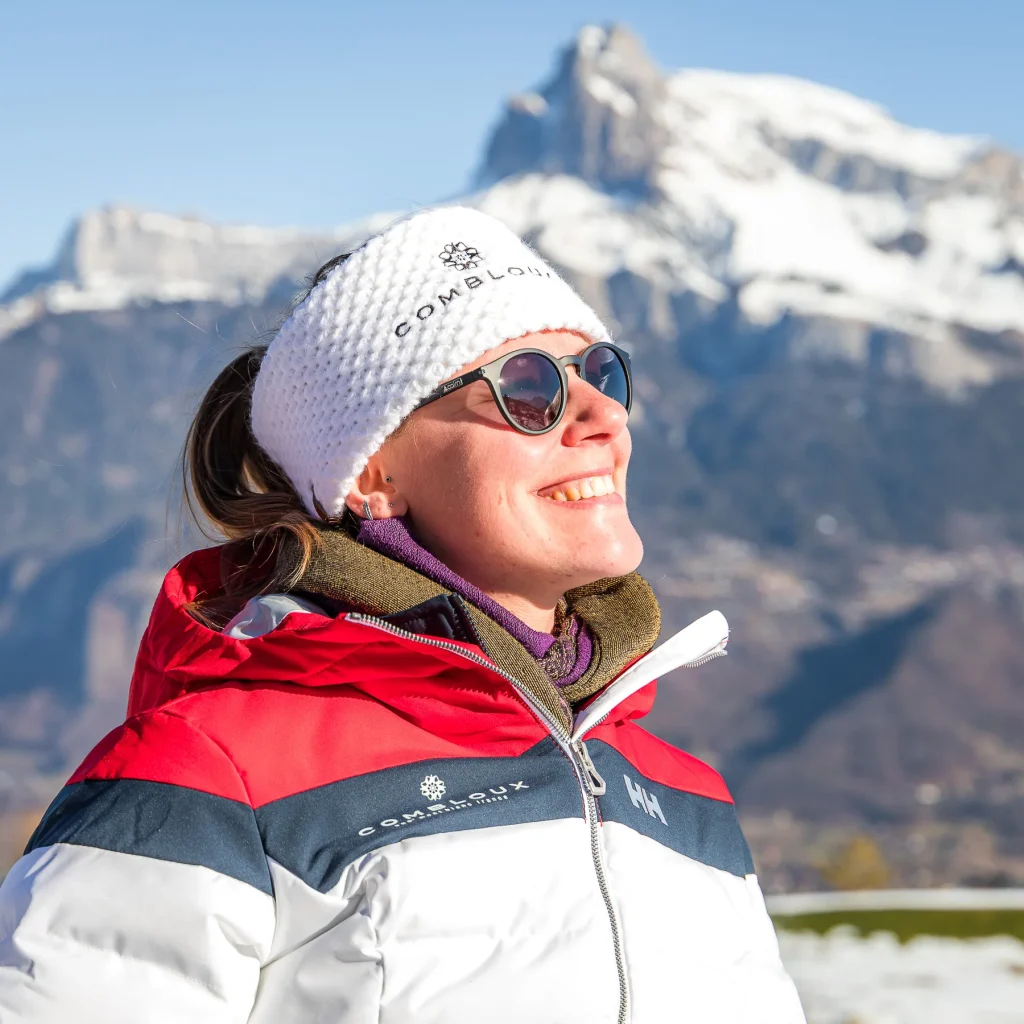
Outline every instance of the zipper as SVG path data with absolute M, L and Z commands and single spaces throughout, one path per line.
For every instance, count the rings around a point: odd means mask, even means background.
M 686 663 L 679 667 L 692 668 L 698 668 L 717 658 L 725 656 L 727 653 L 723 647 L 711 651 L 701 657 Z
M 600 842 L 599 819 L 596 797 L 606 793 L 606 785 L 596 768 L 582 739 L 573 740 L 569 731 L 513 676 L 503 671 L 487 659 L 450 642 L 413 633 L 395 626 L 378 617 L 350 611 L 346 616 L 348 620 L 371 625 L 384 631 L 422 644 L 455 653 L 494 672 L 510 683 L 518 695 L 532 712 L 544 723 L 572 765 L 582 792 L 590 836 L 591 853 L 599 890 L 607 912 L 611 930 L 619 987 L 619 1007 L 617 1024 L 627 1024 L 629 1016 L 629 993 L 619 921 L 608 884 Z
M 584 792 L 590 829 L 591 852 L 599 890 L 607 910 L 612 936 L 620 996 L 617 1024 L 627 1024 L 629 1016 L 629 993 L 620 926 L 608 883 L 600 841 L 597 801 L 596 797 L 605 794 L 607 786 L 594 766 L 583 739 L 578 739 L 572 744 L 584 768 Z
M 604 795 L 607 790 L 606 784 L 594 765 L 584 741 L 580 739 L 573 744 L 577 751 L 581 763 L 585 771 L 591 794 L 595 797 Z

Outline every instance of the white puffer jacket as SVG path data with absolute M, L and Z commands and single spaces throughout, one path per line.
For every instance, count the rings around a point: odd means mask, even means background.
M 207 629 L 183 611 L 216 563 L 201 552 L 170 573 L 141 648 L 128 721 L 100 743 L 58 797 L 0 892 L 0 1020 L 5 1024 L 243 1024 L 505 1024 L 798 1024 L 805 1018 L 786 974 L 729 793 L 714 770 L 643 731 L 633 720 L 652 704 L 651 678 L 724 643 L 724 619 L 704 619 L 627 670 L 578 716 L 571 733 L 473 644 L 418 635 L 366 617 L 290 614 L 267 634 L 246 640 Z

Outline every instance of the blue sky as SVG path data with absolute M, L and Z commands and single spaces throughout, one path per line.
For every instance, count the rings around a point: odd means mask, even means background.
M 505 96 L 538 83 L 551 69 L 556 51 L 587 22 L 623 21 L 642 37 L 654 58 L 666 69 L 690 66 L 791 74 L 823 82 L 880 102 L 902 120 L 933 129 L 990 135 L 1009 147 L 1024 151 L 1023 3 L 1017 0 L 963 2 L 790 0 L 708 0 L 704 4 L 647 0 L 460 0 L 448 3 L 291 0 L 287 3 L 177 0 L 173 3 L 25 0 L 0 6 L 0 287 L 20 268 L 48 260 L 68 222 L 85 209 L 113 201 L 233 222 L 324 227 L 380 210 L 403 210 L 460 192 L 468 182 Z

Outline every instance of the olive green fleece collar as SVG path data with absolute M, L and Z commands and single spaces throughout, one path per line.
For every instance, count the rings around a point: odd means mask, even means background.
M 577 703 L 599 691 L 630 663 L 653 648 L 660 629 L 660 609 L 652 589 L 636 572 L 622 576 L 603 579 L 565 593 L 567 611 L 574 612 L 590 631 L 593 647 L 590 665 L 577 681 L 559 690 L 524 646 L 495 621 L 467 600 L 466 604 L 485 653 L 505 672 L 519 680 L 531 694 L 568 727 L 572 716 L 567 704 Z M 405 565 L 362 544 L 345 529 L 318 528 L 319 543 L 294 586 L 358 608 L 369 614 L 388 615 L 403 612 L 432 598 L 452 592 Z M 296 543 L 284 544 L 279 555 L 281 569 L 298 569 L 300 554 Z

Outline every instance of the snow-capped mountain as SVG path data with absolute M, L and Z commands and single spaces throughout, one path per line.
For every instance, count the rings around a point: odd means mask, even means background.
M 587 27 L 566 51 L 549 83 L 511 99 L 487 146 L 475 192 L 463 199 L 501 217 L 568 273 L 605 315 L 664 338 L 676 338 L 698 323 L 759 335 L 783 327 L 788 355 L 876 363 L 950 390 L 990 381 L 1024 360 L 1024 163 L 980 138 L 945 135 L 901 125 L 879 107 L 833 89 L 791 78 L 690 70 L 662 76 L 627 30 Z M 212 226 L 203 222 L 115 208 L 86 215 L 71 231 L 51 269 L 24 276 L 0 309 L 0 337 L 46 311 L 112 308 L 139 301 L 254 301 L 280 278 L 299 278 L 322 256 L 354 245 L 393 214 L 319 235 L 292 231 Z M 607 283 L 616 274 L 632 280 L 626 316 Z
M 0 297 L 0 339 L 46 314 L 120 309 L 140 303 L 215 302 L 230 306 L 262 301 L 271 289 L 283 283 L 292 288 L 309 270 L 336 253 L 358 244 L 394 217 L 385 213 L 333 231 L 314 233 L 291 229 L 216 225 L 201 220 L 114 206 L 84 214 L 68 231 L 51 266 L 21 274 Z
M 867 361 L 882 331 L 893 370 L 912 370 L 933 383 L 949 387 L 989 380 L 1024 355 L 1024 163 L 979 138 L 944 135 L 901 125 L 879 107 L 833 89 L 790 78 L 688 69 L 662 78 L 627 31 L 588 28 L 564 55 L 555 77 L 537 92 L 514 97 L 491 140 L 479 181 L 489 188 L 477 200 L 531 238 L 546 255 L 586 279 L 626 273 L 644 282 L 651 329 L 669 338 L 681 332 L 697 307 L 705 318 L 725 308 L 756 333 L 793 318 L 792 353 Z M 1000 340 L 978 345 L 976 333 Z

